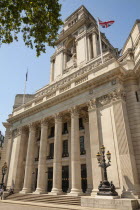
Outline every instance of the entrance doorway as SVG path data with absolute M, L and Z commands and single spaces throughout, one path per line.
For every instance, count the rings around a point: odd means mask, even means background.
M 86 164 L 82 164 L 81 167 L 81 179 L 82 191 L 85 193 L 87 189 L 87 175 Z
M 69 187 L 69 166 L 62 166 L 62 190 L 63 192 L 67 192 Z
M 53 167 L 49 167 L 48 170 L 48 187 L 47 192 L 51 192 L 53 183 Z

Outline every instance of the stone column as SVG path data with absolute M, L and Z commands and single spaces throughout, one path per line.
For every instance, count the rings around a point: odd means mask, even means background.
M 7 185 L 7 182 L 9 170 L 11 157 L 12 148 L 13 140 L 12 136 L 11 127 L 10 123 L 6 122 L 4 122 L 3 125 L 6 129 L 5 135 L 4 142 L 1 159 L 1 165 L 2 167 L 5 162 L 6 162 L 8 167 L 7 170 L 7 172 L 5 176 L 5 185 Z M 2 177 L 2 174 L 0 174 L 0 181 Z
M 91 158 L 92 169 L 92 173 L 93 187 L 92 193 L 91 195 L 93 196 L 97 194 L 99 184 L 102 179 L 102 176 L 101 169 L 98 165 L 98 162 L 96 156 L 97 153 L 100 149 L 100 145 L 99 130 L 98 113 L 98 111 L 96 107 L 96 100 L 94 99 L 89 101 L 89 106 L 88 110 L 89 116 L 89 124 L 90 140 Z
M 15 129 L 13 132 L 12 138 L 13 140 L 12 148 L 11 159 L 9 169 L 8 180 L 7 187 L 9 188 L 14 187 L 14 191 L 17 192 L 20 190 L 21 190 L 23 179 L 22 181 L 22 176 L 24 172 L 24 168 L 23 161 L 24 157 L 23 150 L 25 144 L 26 138 L 26 133 L 24 129 L 22 128 L 18 128 L 20 129 Z
M 70 193 L 71 189 L 71 125 L 69 120 L 68 125 L 68 145 L 69 159 L 69 188 L 67 192 Z
M 33 169 L 34 158 L 35 142 L 35 137 L 36 129 L 34 124 L 30 124 L 29 127 L 29 138 L 28 140 L 27 155 L 25 169 L 24 183 L 22 191 L 19 193 L 28 193 L 32 191 L 32 181 L 33 173 L 32 175 Z
M 71 183 L 72 188 L 70 194 L 70 195 L 74 195 L 77 196 L 81 194 L 82 194 L 81 185 L 81 172 L 80 155 L 80 148 L 79 131 L 79 115 L 78 111 L 76 107 L 73 107 L 71 110 L 71 180 L 72 178 Z
M 88 45 L 88 60 L 92 59 L 91 58 L 91 52 L 90 39 L 88 35 L 87 39 Z
M 54 81 L 54 66 L 55 60 L 53 60 L 55 59 L 51 60 L 51 64 L 50 75 L 50 82 Z
M 115 123 L 116 133 L 119 155 L 120 163 L 122 177 L 122 181 L 123 187 L 122 185 L 123 192 L 122 196 L 124 197 L 128 197 L 132 198 L 136 197 L 137 198 L 140 194 L 140 188 L 137 171 L 135 158 L 133 148 L 128 119 L 128 115 L 127 113 L 125 99 L 125 95 L 123 91 L 121 90 L 116 90 L 111 94 L 112 99 L 114 118 Z
M 54 153 L 53 170 L 53 186 L 52 190 L 50 194 L 55 195 L 62 194 L 62 118 L 60 114 L 56 114 L 55 117 L 55 131 L 54 148 Z
M 45 176 L 47 176 L 46 172 L 47 168 L 46 162 L 47 150 L 48 131 L 48 123 L 44 118 L 41 122 L 41 135 L 40 146 L 39 157 L 38 170 L 37 187 L 35 193 L 39 194 L 47 192 L 46 191 L 46 181 L 47 177 Z
M 91 157 L 90 141 L 89 130 L 89 118 L 87 117 L 85 117 L 84 120 L 85 136 L 85 144 L 86 156 L 86 160 L 87 176 L 87 191 L 85 192 L 90 193 L 91 193 L 93 188 L 92 172 Z
M 65 70 L 66 66 L 66 53 L 64 49 L 63 56 L 63 70 Z
M 97 41 L 97 37 L 96 33 L 93 33 L 92 37 L 93 41 L 93 50 L 94 58 L 97 57 L 98 53 L 98 48 Z

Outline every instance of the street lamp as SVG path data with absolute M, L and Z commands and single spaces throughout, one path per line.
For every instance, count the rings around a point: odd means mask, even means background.
M 107 167 L 111 166 L 110 161 L 111 163 L 111 153 L 108 151 L 106 154 L 108 161 L 106 164 L 105 153 L 105 148 L 103 144 L 101 147 L 101 153 L 98 152 L 96 156 L 99 164 L 99 167 L 103 168 L 103 172 L 104 176 L 103 177 L 103 181 L 101 181 L 98 188 L 100 190 L 97 193 L 97 195 L 108 196 L 118 196 L 118 194 L 115 190 L 115 187 L 112 181 L 110 182 L 108 181 L 107 172 Z
M 7 167 L 8 169 L 7 164 L 6 161 L 2 167 L 2 177 L 1 184 L 1 188 L 4 187 L 4 177 L 7 171 Z

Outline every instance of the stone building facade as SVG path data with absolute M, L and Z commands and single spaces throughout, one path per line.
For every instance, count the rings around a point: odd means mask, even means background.
M 72 195 L 90 194 L 94 196 L 98 190 L 98 186 L 103 176 L 101 169 L 98 165 L 96 155 L 103 143 L 111 153 L 111 167 L 108 168 L 108 178 L 115 184 L 118 194 L 124 197 L 138 197 L 140 192 L 140 20 L 136 21 L 124 46 L 120 56 L 117 51 L 106 38 L 104 34 L 101 34 L 102 42 L 104 63 L 102 64 L 100 55 L 98 29 L 96 21 L 83 5 L 72 14 L 65 20 L 64 27 L 58 38 L 56 51 L 51 58 L 51 62 L 50 83 L 36 92 L 24 105 L 21 105 L 18 97 L 18 104 L 15 103 L 12 113 L 4 124 L 6 128 L 5 143 L 6 152 L 5 159 L 8 165 L 8 170 L 4 180 L 9 189 L 13 184 L 15 191 L 22 193 L 48 193 L 57 195 L 66 193 Z

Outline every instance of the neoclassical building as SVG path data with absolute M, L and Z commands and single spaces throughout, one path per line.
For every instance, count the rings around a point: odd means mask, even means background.
M 74 195 L 83 195 L 88 194 L 92 196 L 96 195 L 100 181 L 102 180 L 103 173 L 101 169 L 98 165 L 96 155 L 103 143 L 111 153 L 111 167 L 108 168 L 108 179 L 113 182 L 119 195 L 123 197 L 138 197 L 140 194 L 140 20 L 136 20 L 132 29 L 122 49 L 121 54 L 112 46 L 103 33 L 101 33 L 104 63 L 101 62 L 101 58 L 99 44 L 99 36 L 97 23 L 93 16 L 88 12 L 83 5 L 65 20 L 63 29 L 57 41 L 57 48 L 51 59 L 50 83 L 44 87 L 36 91 L 35 95 L 26 95 L 26 103 L 22 106 L 22 99 L 23 95 L 16 96 L 12 114 L 9 115 L 7 122 L 3 123 L 6 128 L 4 151 L 4 159 L 7 163 L 8 169 L 5 180 L 8 189 L 13 185 L 16 192 L 25 193 L 49 193 L 53 195 L 63 194 Z

